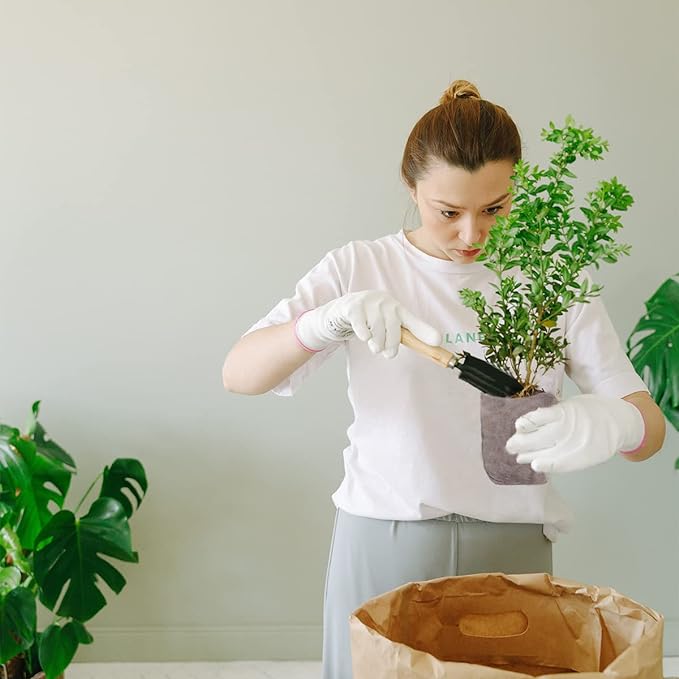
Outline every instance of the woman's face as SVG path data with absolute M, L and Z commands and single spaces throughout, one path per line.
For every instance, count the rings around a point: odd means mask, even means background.
M 473 173 L 458 167 L 454 167 L 442 161 L 435 161 L 432 165 L 429 174 L 419 181 L 411 194 L 420 212 L 422 226 L 409 234 L 409 240 L 426 253 L 439 258 L 465 263 L 473 262 L 481 250 L 464 253 L 473 249 L 473 244 L 485 242 L 489 232 L 495 222 L 497 215 L 508 215 L 511 205 L 511 197 L 508 192 L 512 185 L 513 163 L 509 160 L 489 162 Z

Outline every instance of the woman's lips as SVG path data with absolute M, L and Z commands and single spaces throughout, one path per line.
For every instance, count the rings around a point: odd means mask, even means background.
M 480 249 L 472 250 L 464 250 L 456 249 L 455 251 L 460 254 L 464 256 L 474 256 L 482 251 Z

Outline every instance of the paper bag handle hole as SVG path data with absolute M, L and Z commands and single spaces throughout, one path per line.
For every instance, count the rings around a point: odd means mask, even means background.
M 517 636 L 525 633 L 528 628 L 528 618 L 522 611 L 512 611 L 492 614 L 467 614 L 460 618 L 458 624 L 460 633 L 467 636 L 495 638 L 500 637 Z

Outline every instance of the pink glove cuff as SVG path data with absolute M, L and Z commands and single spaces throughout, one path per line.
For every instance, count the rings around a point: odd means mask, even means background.
M 297 343 L 301 348 L 308 352 L 313 353 L 317 353 L 323 349 L 315 350 L 310 348 L 305 345 L 299 338 L 297 331 L 297 324 L 302 316 L 309 311 L 311 311 L 311 308 L 301 313 L 296 317 L 294 325 L 294 336 Z
M 647 432 L 644 418 L 642 413 L 642 420 L 644 424 L 644 431 L 643 436 L 641 442 L 638 447 L 633 450 L 625 451 L 618 451 L 623 455 L 629 455 L 637 452 L 644 447 L 645 443 L 646 445 Z M 637 406 L 633 403 L 630 405 L 634 405 L 641 414 L 641 412 Z

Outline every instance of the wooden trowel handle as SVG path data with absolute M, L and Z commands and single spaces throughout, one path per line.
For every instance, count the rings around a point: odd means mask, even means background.
M 407 329 L 403 327 L 401 329 L 401 343 L 444 367 L 448 367 L 455 355 L 451 352 L 442 347 L 429 345 L 423 342 L 416 337 Z

